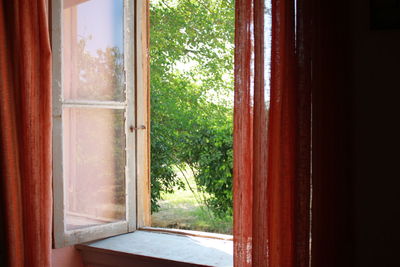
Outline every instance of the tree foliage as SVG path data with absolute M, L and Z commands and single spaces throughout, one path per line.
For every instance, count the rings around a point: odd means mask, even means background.
M 234 10 L 234 0 L 156 0 L 151 5 L 150 32 L 151 86 L 151 154 L 152 212 L 157 210 L 161 192 L 171 192 L 177 187 L 184 187 L 184 183 L 178 177 L 176 169 L 189 169 L 193 172 L 198 190 L 207 193 L 206 203 L 218 216 L 230 215 L 232 211 L 232 124 L 233 68 Z

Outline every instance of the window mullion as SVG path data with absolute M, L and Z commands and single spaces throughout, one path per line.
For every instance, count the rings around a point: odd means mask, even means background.
M 126 103 L 124 102 L 110 101 L 101 101 L 81 100 L 65 100 L 61 103 L 63 107 L 86 107 L 91 108 L 89 107 L 96 108 L 100 108 L 119 109 L 125 109 L 126 107 Z

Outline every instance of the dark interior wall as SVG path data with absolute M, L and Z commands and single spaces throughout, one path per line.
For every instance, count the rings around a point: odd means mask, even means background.
M 356 266 L 364 267 L 373 266 L 400 266 L 400 161 L 400 152 L 399 145 L 400 133 L 399 129 L 400 120 L 399 116 L 400 100 L 397 96 L 400 89 L 400 30 L 370 30 L 369 19 L 370 10 L 369 1 L 355 0 L 353 8 L 353 64 L 355 101 L 354 110 L 354 117 L 355 194 L 355 256 Z
M 313 190 L 312 201 L 312 267 L 354 267 L 354 241 L 353 222 L 354 210 L 352 205 L 354 196 L 353 189 L 353 165 L 352 144 L 354 96 L 352 57 L 352 16 L 350 8 L 352 1 L 346 0 L 326 1 L 316 0 L 313 13 L 313 24 L 310 33 L 313 37 L 312 60 L 312 91 L 313 95 L 312 118 L 312 186 Z

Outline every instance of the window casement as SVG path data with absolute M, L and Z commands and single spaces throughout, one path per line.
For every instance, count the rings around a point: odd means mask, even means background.
M 52 0 L 52 10 L 53 87 L 53 181 L 54 203 L 54 247 L 61 247 L 134 231 L 138 228 L 149 225 L 150 210 L 149 149 L 148 30 L 148 0 Z

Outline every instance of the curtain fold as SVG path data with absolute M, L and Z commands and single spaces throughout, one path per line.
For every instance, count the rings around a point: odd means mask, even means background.
M 274 267 L 309 266 L 310 208 L 311 113 L 310 62 L 309 52 L 308 19 L 309 5 L 307 1 L 281 0 L 272 0 L 272 44 L 266 43 L 265 20 L 265 0 L 236 0 L 235 67 L 234 149 L 234 258 L 235 266 L 265 266 Z M 266 51 L 268 45 L 271 45 L 271 79 L 266 82 Z
M 3 213 L 2 224 L 5 230 L 3 246 L 5 250 L 8 266 L 24 266 L 37 267 L 50 266 L 52 217 L 51 174 L 51 54 L 46 4 L 45 0 L 32 1 L 26 0 L 2 1 L 0 3 L 0 121 L 1 129 L 0 136 L 1 204 Z

